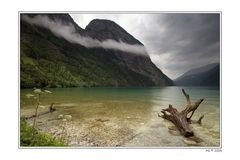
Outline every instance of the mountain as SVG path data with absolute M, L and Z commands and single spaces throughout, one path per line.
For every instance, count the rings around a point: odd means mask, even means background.
M 85 29 L 88 33 L 88 35 L 101 41 L 108 39 L 112 39 L 118 41 L 120 40 L 129 44 L 138 44 L 142 45 L 142 43 L 136 39 L 121 27 L 113 21 L 109 20 L 99 19 L 94 19 L 87 25 Z
M 142 43 L 136 39 L 121 27 L 113 21 L 97 19 L 90 22 L 84 30 L 76 24 L 69 14 L 21 14 L 20 19 L 20 80 L 21 88 L 40 87 L 51 87 L 102 86 L 127 87 L 128 86 L 164 86 L 173 85 L 172 80 L 167 77 L 164 73 L 154 65 L 146 51 L 141 51 L 144 47 Z
M 181 76 L 174 80 L 174 83 L 179 86 L 219 86 L 220 84 L 220 66 L 218 63 L 214 63 L 201 67 L 192 69 L 188 71 Z

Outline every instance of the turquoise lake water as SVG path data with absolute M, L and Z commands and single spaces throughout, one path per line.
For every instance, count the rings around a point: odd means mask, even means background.
M 193 117 L 196 121 L 203 113 L 205 115 L 201 126 L 197 124 L 192 124 L 191 127 L 192 127 L 196 137 L 199 139 L 198 143 L 189 145 L 185 143 L 186 138 L 180 135 L 173 133 L 168 129 L 173 124 L 156 116 L 162 109 L 167 108 L 170 103 L 180 111 L 183 109 L 186 102 L 184 97 L 181 91 L 182 87 L 145 87 L 143 88 L 62 88 L 48 89 L 53 93 L 41 96 L 41 103 L 42 108 L 49 106 L 50 103 L 54 102 L 57 109 L 56 113 L 52 115 L 46 116 L 43 118 L 51 118 L 48 116 L 56 116 L 60 114 L 73 116 L 72 121 L 74 127 L 69 134 L 73 134 L 77 137 L 85 131 L 92 141 L 98 142 L 100 146 L 114 146 L 121 137 L 121 146 L 126 147 L 178 147 L 201 146 L 207 146 L 211 147 L 220 145 L 220 92 L 219 88 L 211 87 L 184 87 L 185 91 L 190 95 L 192 102 L 200 98 L 205 98 L 202 103 L 196 111 Z M 20 115 L 28 115 L 33 113 L 36 100 L 31 98 L 27 98 L 25 94 L 32 93 L 32 89 L 22 89 L 20 96 Z M 78 143 L 76 139 L 72 144 L 74 146 L 90 146 L 86 143 Z M 97 122 L 92 126 L 96 119 L 103 119 L 103 123 Z M 79 131 L 75 132 L 75 130 L 80 130 L 84 128 L 84 131 Z M 52 124 L 48 124 L 50 128 Z

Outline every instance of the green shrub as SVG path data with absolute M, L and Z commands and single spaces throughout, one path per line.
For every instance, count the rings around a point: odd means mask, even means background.
M 62 140 L 55 138 L 49 134 L 45 133 L 43 133 L 34 128 L 28 124 L 27 123 L 23 118 L 21 118 L 20 123 L 20 146 L 66 146 L 66 144 Z

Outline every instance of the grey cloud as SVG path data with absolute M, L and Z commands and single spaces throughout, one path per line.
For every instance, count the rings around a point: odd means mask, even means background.
M 182 74 L 188 70 L 193 68 L 202 66 L 210 63 L 219 62 L 220 58 L 220 15 L 216 14 L 182 13 L 169 13 L 167 14 L 155 14 L 148 17 L 147 23 L 152 22 L 153 26 L 143 25 L 142 32 L 146 33 L 142 37 L 142 41 L 147 48 L 151 57 L 154 57 L 155 59 L 152 58 L 156 65 L 164 71 L 162 72 L 168 72 L 168 74 L 171 78 L 175 78 Z M 166 57 L 167 57 L 168 62 L 164 62 Z M 151 29 L 151 32 L 145 32 Z
M 82 35 L 78 34 L 73 25 L 70 24 L 66 25 L 59 21 L 54 21 L 50 19 L 46 16 L 40 15 L 38 15 L 34 17 L 33 18 L 26 15 L 22 16 L 23 17 L 21 18 L 29 23 L 41 26 L 49 29 L 51 32 L 60 37 L 62 37 L 72 43 L 77 43 L 82 45 L 88 48 L 99 47 L 101 47 L 107 49 L 114 49 L 136 54 L 141 54 L 146 55 L 146 50 L 144 46 L 140 45 L 132 45 L 125 43 L 121 41 L 118 42 L 114 40 L 110 39 L 109 39 L 102 41 L 97 40 L 90 37 L 80 36 Z

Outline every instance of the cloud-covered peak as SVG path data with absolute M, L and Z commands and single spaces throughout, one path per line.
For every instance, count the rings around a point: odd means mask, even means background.
M 125 52 L 143 55 L 148 56 L 144 46 L 138 43 L 127 43 L 130 42 L 135 42 L 132 40 L 138 41 L 125 31 L 125 34 L 121 35 L 122 31 L 124 31 L 123 29 L 119 32 L 113 32 L 116 30 L 109 31 L 111 30 L 106 30 L 101 33 L 97 32 L 96 34 L 94 29 L 90 30 L 83 30 L 74 23 L 71 21 L 68 23 L 59 18 L 55 18 L 54 19 L 52 15 L 44 14 L 46 15 L 42 14 L 41 15 L 31 16 L 27 15 L 23 15 L 22 14 L 21 19 L 31 24 L 40 26 L 48 29 L 57 36 L 65 39 L 72 43 L 76 43 L 86 47 L 89 48 L 95 48 L 99 47 L 107 49 L 119 50 Z M 120 25 L 119 27 L 115 22 L 115 26 L 116 26 L 121 29 Z M 69 15 L 68 16 L 71 18 Z
M 113 21 L 104 19 L 94 19 L 87 25 L 85 29 L 91 37 L 95 38 L 101 41 L 108 39 L 116 40 L 117 41 L 121 41 L 130 44 L 135 44 L 142 45 L 142 43 L 135 38 L 125 30 L 119 25 Z

